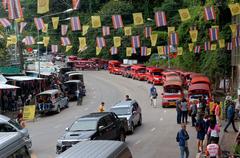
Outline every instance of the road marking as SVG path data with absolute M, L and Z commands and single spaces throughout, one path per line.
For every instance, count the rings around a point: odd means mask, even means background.
M 136 145 L 140 143 L 141 143 L 142 140 L 138 140 L 134 145 Z
M 87 111 L 88 109 L 89 108 L 85 108 L 84 111 Z
M 161 116 L 160 121 L 163 121 L 163 118 Z
M 152 128 L 151 131 L 152 132 L 156 130 L 156 128 Z

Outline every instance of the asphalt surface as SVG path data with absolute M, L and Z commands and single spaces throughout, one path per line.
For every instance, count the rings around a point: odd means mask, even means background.
M 126 136 L 126 142 L 132 153 L 134 158 L 175 158 L 179 157 L 179 149 L 178 144 L 176 141 L 176 132 L 180 129 L 180 125 L 176 124 L 176 113 L 175 108 L 161 108 L 161 100 L 162 86 L 157 87 L 159 96 L 158 99 L 158 107 L 154 108 L 150 106 L 149 90 L 151 85 L 144 82 L 121 77 L 123 76 L 112 75 L 105 71 L 90 71 L 88 72 L 84 72 L 84 79 L 87 90 L 87 95 L 83 100 L 83 105 L 77 107 L 76 102 L 71 102 L 69 108 L 62 110 L 60 114 L 55 114 L 38 118 L 37 121 L 27 123 L 27 128 L 28 128 L 33 142 L 32 153 L 32 158 L 51 158 L 56 157 L 56 146 L 57 138 L 61 136 L 64 132 L 65 128 L 69 126 L 76 118 L 91 112 L 96 112 L 100 103 L 104 101 L 106 106 L 106 110 L 119 101 L 124 99 L 125 95 L 127 94 L 133 99 L 137 100 L 142 109 L 143 122 L 142 126 L 136 128 L 134 134 Z M 187 127 L 190 137 L 189 144 L 190 154 L 190 158 L 196 157 L 196 133 L 195 129 L 191 127 L 190 122 Z

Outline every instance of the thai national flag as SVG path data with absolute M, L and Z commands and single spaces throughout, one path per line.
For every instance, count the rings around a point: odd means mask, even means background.
M 146 38 L 150 37 L 152 33 L 152 27 L 146 27 L 144 28 L 144 32 L 145 38 Z
M 211 50 L 211 43 L 209 42 L 204 42 L 204 50 L 207 51 Z
M 7 4 L 7 0 L 2 0 L 2 4 L 5 11 L 6 10 Z
M 201 47 L 200 46 L 196 46 L 194 50 L 194 53 L 200 53 L 201 49 Z
M 66 35 L 68 29 L 68 25 L 61 25 L 61 35 L 64 36 Z
M 167 22 L 165 12 L 161 11 L 157 11 L 156 13 L 155 11 L 155 19 L 156 25 L 157 27 L 166 26 L 167 24 Z
M 79 9 L 80 5 L 80 0 L 72 0 L 72 5 L 74 10 L 75 10 Z
M 219 29 L 217 28 L 209 28 L 209 36 L 211 41 L 215 41 L 218 40 Z
M 42 18 L 34 18 L 34 22 L 36 26 L 37 30 L 41 30 L 45 28 L 45 26 L 44 22 Z
M 21 41 L 24 43 L 26 44 L 24 45 L 31 45 L 35 44 L 35 39 L 31 36 L 27 36 Z
M 240 47 L 240 37 L 236 37 L 235 39 L 234 37 L 234 45 L 237 47 L 235 48 Z M 233 43 L 233 42 L 232 41 L 232 43 Z
M 61 44 L 64 46 L 71 45 L 71 42 L 69 38 L 67 37 L 61 37 Z
M 52 53 L 57 53 L 58 51 L 58 45 L 51 45 L 51 49 Z
M 102 29 L 102 35 L 105 36 L 106 36 L 110 35 L 110 27 L 108 26 L 103 26 Z
M 240 35 L 240 27 L 239 23 L 236 27 L 236 37 L 239 37 Z
M 124 27 L 122 19 L 122 16 L 120 15 L 112 15 L 112 22 L 115 30 L 116 29 Z
M 81 30 L 81 25 L 80 20 L 78 16 L 74 17 L 71 17 L 71 21 L 70 19 L 71 23 L 71 25 L 72 31 L 76 31 Z
M 170 52 L 170 46 L 169 45 L 165 45 L 164 47 L 163 45 L 163 51 L 165 55 L 168 55 Z
M 133 48 L 139 48 L 140 46 L 140 36 L 132 36 L 131 43 Z
M 96 39 L 96 43 L 98 48 L 106 47 L 106 43 L 104 38 L 102 37 L 97 37 Z
M 110 50 L 111 55 L 116 55 L 118 52 L 117 48 L 115 47 L 111 47 Z
M 232 42 L 228 42 L 227 45 L 227 50 L 232 50 L 233 48 L 233 46 Z
M 3 27 L 7 28 L 5 27 L 11 26 L 11 23 L 9 22 L 10 21 L 5 18 L 0 18 L 0 22 L 3 26 Z
M 141 56 L 147 56 L 147 47 L 143 46 L 145 47 L 141 47 Z
M 136 48 L 132 48 L 132 54 L 136 54 L 137 52 L 136 53 Z
M 170 44 L 173 45 L 178 45 L 178 36 L 176 32 L 172 32 L 170 35 Z
M 27 23 L 28 22 L 21 22 L 20 25 L 20 33 L 22 33 L 23 29 L 26 27 Z
M 215 20 L 216 19 L 216 15 L 214 9 L 214 7 L 212 6 L 210 7 L 205 7 L 204 10 L 205 20 Z
M 7 0 L 8 6 L 8 11 L 9 19 L 14 19 L 23 18 L 22 8 L 21 7 L 20 0 Z

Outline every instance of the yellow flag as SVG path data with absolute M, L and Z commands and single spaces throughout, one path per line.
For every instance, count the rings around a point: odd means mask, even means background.
M 92 26 L 92 28 L 97 28 L 101 27 L 101 21 L 100 16 L 91 16 Z
M 44 24 L 45 26 L 42 30 L 42 32 L 47 33 L 48 31 L 48 24 Z
M 211 28 L 215 28 L 219 29 L 219 25 L 215 25 L 211 26 Z
M 232 16 L 239 15 L 240 13 L 240 8 L 239 3 L 234 3 L 236 4 L 230 4 L 228 5 L 231 12 Z
M 49 10 L 49 0 L 38 0 L 37 7 L 37 12 L 38 14 L 42 14 L 48 12 Z
M 113 37 L 114 47 L 116 48 L 121 46 L 121 37 Z
M 168 36 L 173 32 L 175 32 L 175 27 L 168 27 Z
M 43 37 L 43 41 L 44 47 L 47 47 L 49 43 L 50 37 Z
M 183 54 L 183 47 L 177 47 L 177 54 L 178 56 Z
M 126 56 L 128 57 L 132 56 L 132 47 L 126 47 Z
M 72 47 L 72 45 L 68 45 L 67 47 L 66 45 L 66 52 L 68 52 Z
M 24 18 L 23 17 L 15 19 L 16 22 L 19 23 L 24 21 Z
M 133 17 L 134 25 L 141 25 L 145 22 L 143 22 L 143 18 L 142 13 L 133 13 Z
M 186 21 L 192 18 L 191 17 L 191 16 L 188 9 L 187 8 L 185 9 L 179 9 L 178 11 L 181 18 L 181 21 Z
M 151 48 L 147 48 L 147 56 L 151 55 L 151 51 L 152 49 Z
M 194 43 L 190 43 L 188 44 L 189 48 L 189 51 L 192 52 L 193 51 Z
M 211 44 L 211 50 L 213 51 L 217 49 L 217 44 Z
M 158 54 L 160 55 L 164 55 L 164 51 L 163 48 L 165 47 L 161 46 L 157 46 Z
M 191 30 L 189 31 L 192 42 L 196 42 L 197 40 L 198 34 L 198 30 Z
M 219 42 L 219 48 L 225 48 L 225 40 L 224 39 L 220 39 Z
M 53 28 L 56 29 L 58 28 L 59 21 L 59 17 L 52 17 L 52 20 Z
M 11 38 L 10 42 L 11 40 L 11 44 L 16 44 L 17 42 L 17 36 L 15 35 L 10 35 L 10 40 Z
M 158 34 L 151 34 L 150 38 L 151 42 L 151 46 L 156 46 L 157 41 L 158 37 Z
M 131 36 L 132 34 L 132 27 L 124 27 L 124 30 L 125 36 Z
M 237 25 L 235 24 L 231 24 L 230 27 L 232 32 L 232 36 L 233 38 L 236 37 L 237 27 Z
M 98 56 L 100 53 L 102 49 L 103 48 L 97 47 L 96 48 L 96 55 Z
M 6 45 L 6 49 L 7 48 L 12 44 L 11 41 L 7 41 Z
M 86 38 L 84 37 L 79 37 L 79 47 L 81 51 L 82 49 L 86 48 L 87 44 L 86 43 Z
M 89 28 L 89 25 L 83 25 L 82 28 L 82 34 L 84 37 L 87 33 Z

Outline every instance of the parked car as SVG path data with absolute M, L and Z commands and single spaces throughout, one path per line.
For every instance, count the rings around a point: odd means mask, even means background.
M 171 80 L 170 81 L 166 81 L 163 86 L 162 101 L 162 107 L 167 107 L 176 106 L 176 102 L 179 100 L 180 100 L 184 97 L 183 86 L 182 88 L 182 83 L 181 81 Z
M 78 59 L 77 56 L 75 56 L 71 55 L 73 56 L 68 56 L 68 61 L 74 61 Z
M 141 109 L 138 103 L 134 100 L 132 101 L 122 101 L 119 103 L 110 108 L 110 111 L 115 113 L 119 118 L 126 118 L 128 123 L 128 131 L 132 133 L 134 133 L 134 128 L 137 126 L 141 126 L 142 122 L 142 116 Z
M 26 144 L 26 146 L 30 149 L 32 146 L 32 142 L 27 129 L 26 128 L 22 128 L 15 120 L 9 118 L 9 117 L 2 115 L 0 115 L 0 133 L 5 132 L 17 132 L 21 133 L 25 140 Z
M 147 67 L 146 70 L 146 74 L 145 74 L 147 82 L 149 83 L 153 83 L 155 85 L 159 85 L 163 84 L 162 75 L 163 70 L 159 68 L 155 67 Z
M 120 73 L 120 68 L 121 62 L 116 60 L 110 60 L 108 63 L 108 69 L 110 74 L 120 74 L 119 71 Z
M 117 115 L 111 112 L 101 112 L 97 113 L 91 113 L 87 115 L 83 116 L 79 118 L 68 128 L 66 128 L 66 132 L 57 140 L 56 151 L 58 154 L 66 150 L 76 144 L 83 141 L 92 140 L 116 140 L 125 141 L 126 135 L 125 136 L 125 131 L 126 121 L 119 119 Z
M 98 65 L 95 61 L 89 60 L 77 60 L 75 63 L 75 64 L 76 69 L 83 70 L 98 70 L 96 71 L 100 70 L 100 68 L 99 63 Z
M 84 80 L 83 73 L 82 73 L 79 71 L 72 71 L 65 74 L 68 75 L 68 80 L 80 80 L 83 84 L 84 86 Z
M 76 156 L 79 158 L 123 158 L 132 158 L 132 156 L 131 152 L 127 146 L 126 143 L 118 141 L 100 140 L 96 140 L 92 141 L 87 141 L 81 142 L 75 145 L 70 149 L 60 154 L 57 158 L 76 158 Z
M 209 85 L 210 88 L 211 84 L 209 78 L 206 76 L 202 76 L 204 75 L 200 76 L 196 76 L 192 77 L 191 82 L 191 86 L 192 84 L 201 83 L 205 83 Z
M 67 108 L 68 106 L 69 100 L 68 102 L 68 97 L 67 97 L 60 93 L 58 89 L 54 89 L 52 90 L 48 90 L 41 93 L 36 96 L 36 104 L 38 108 L 39 113 L 53 112 L 60 113 L 61 109 L 63 108 Z
M 86 94 L 85 86 L 83 84 L 80 80 L 71 80 L 64 82 L 64 85 L 66 88 L 64 92 L 66 93 L 69 100 L 72 100 L 77 99 L 76 91 L 78 90 L 81 94 L 81 96 L 85 96 Z
M 141 66 L 137 66 L 139 67 L 135 67 L 134 71 L 132 75 L 132 78 L 134 79 L 141 80 L 139 81 L 143 80 L 144 81 L 146 77 L 145 72 L 146 74 L 146 68 Z
M 30 153 L 28 149 L 29 142 L 26 141 L 26 138 L 23 133 L 19 132 L 0 132 L 0 157 L 3 158 L 29 158 L 31 157 Z
M 121 64 L 120 67 L 120 71 L 119 69 L 120 73 L 119 71 L 120 75 L 125 76 L 127 71 L 130 70 L 131 66 L 132 65 Z

